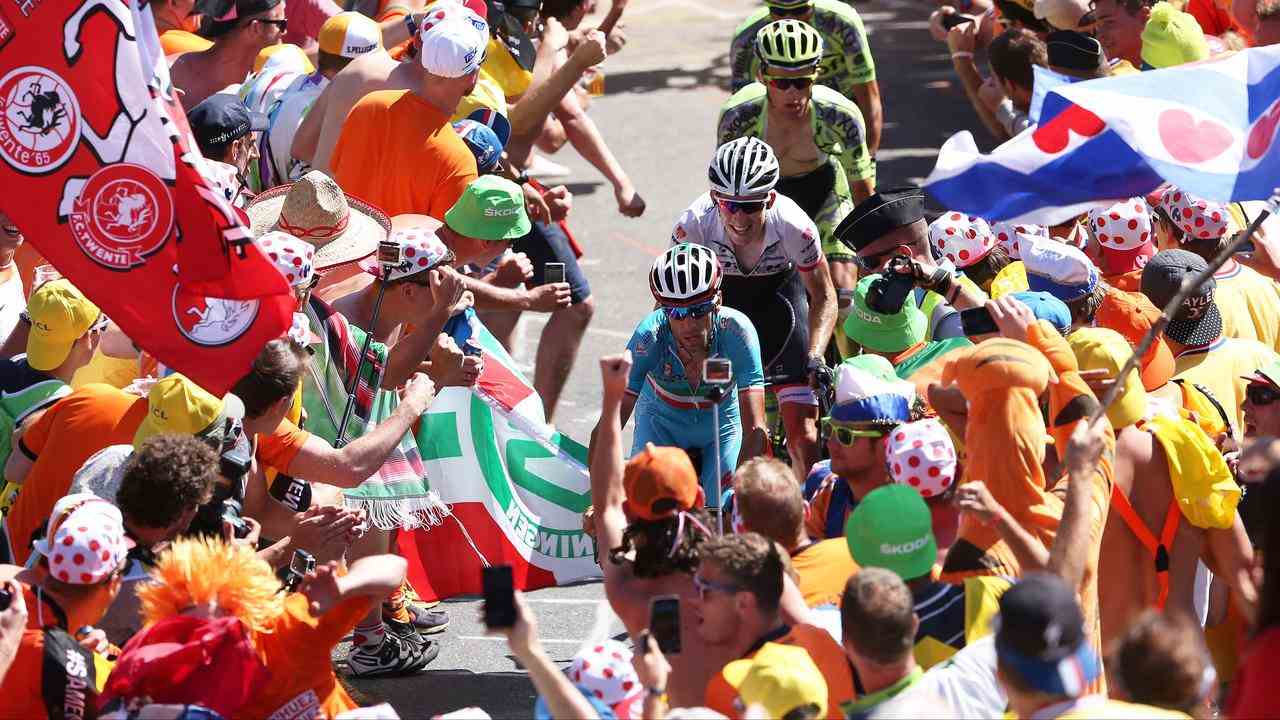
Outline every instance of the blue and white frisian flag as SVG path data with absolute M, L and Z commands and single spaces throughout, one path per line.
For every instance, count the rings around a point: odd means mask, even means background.
M 1275 142 L 1280 123 L 1280 45 L 1248 50 L 1191 65 L 1104 78 L 1059 86 L 1046 96 L 1039 123 L 986 154 L 979 152 L 968 130 L 954 135 L 944 145 L 924 188 L 944 207 L 992 220 L 1054 224 L 1061 223 L 1092 207 L 1148 193 L 1166 181 L 1202 197 L 1222 201 L 1264 200 L 1280 185 L 1280 143 Z

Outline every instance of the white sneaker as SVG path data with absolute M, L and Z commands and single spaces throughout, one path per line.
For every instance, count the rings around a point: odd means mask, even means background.
M 545 179 L 569 176 L 573 173 L 568 167 L 558 164 L 539 154 L 533 153 L 530 157 L 529 163 L 525 171 L 529 177 L 540 179 Z

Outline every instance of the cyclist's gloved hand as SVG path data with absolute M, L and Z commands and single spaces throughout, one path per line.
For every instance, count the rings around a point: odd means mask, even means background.
M 815 390 L 823 391 L 832 384 L 833 380 L 832 370 L 826 366 L 823 358 L 817 355 L 813 355 L 808 358 L 807 371 L 811 387 Z

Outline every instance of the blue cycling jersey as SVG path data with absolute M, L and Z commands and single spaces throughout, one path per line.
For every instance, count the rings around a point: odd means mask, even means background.
M 709 505 L 717 496 L 717 444 L 721 481 L 735 469 L 742 437 L 736 392 L 728 392 L 714 413 L 709 397 L 712 386 L 706 383 L 691 387 L 676 349 L 676 342 L 663 311 L 657 310 L 642 320 L 628 344 L 634 361 L 626 391 L 638 397 L 634 411 L 635 425 L 632 455 L 640 452 L 648 442 L 698 451 L 702 459 L 700 480 Z M 741 312 L 728 308 L 720 308 L 713 324 L 710 357 L 730 359 L 733 369 L 733 384 L 737 390 L 763 389 L 764 381 L 758 336 L 750 320 Z

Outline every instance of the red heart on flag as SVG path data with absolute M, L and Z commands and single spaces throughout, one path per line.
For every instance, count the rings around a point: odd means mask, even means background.
M 1274 138 L 1277 125 L 1280 121 L 1280 101 L 1276 101 L 1262 116 L 1257 119 L 1248 137 L 1246 149 L 1249 158 L 1256 160 L 1262 157 L 1270 148 Z
M 1206 162 L 1222 154 L 1233 143 L 1233 137 L 1230 131 L 1220 123 L 1209 119 L 1198 121 L 1187 111 L 1179 109 L 1163 111 L 1160 115 L 1157 125 L 1160 138 L 1166 149 L 1174 159 L 1182 163 L 1195 164 Z
M 1103 120 L 1091 112 L 1077 105 L 1071 105 L 1033 132 L 1032 138 L 1038 148 L 1043 152 L 1050 154 L 1059 153 L 1068 146 L 1071 131 L 1084 137 L 1091 137 L 1100 133 L 1107 126 Z

